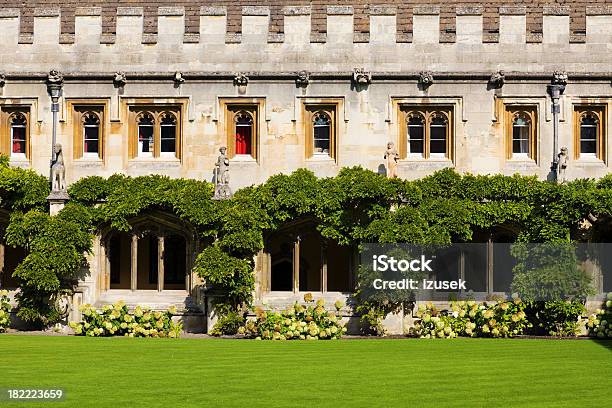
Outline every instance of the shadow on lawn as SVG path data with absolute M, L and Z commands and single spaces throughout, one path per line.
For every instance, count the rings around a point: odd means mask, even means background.
M 608 340 L 600 339 L 592 339 L 592 341 L 604 347 L 610 351 L 612 351 L 612 339 L 606 339 Z

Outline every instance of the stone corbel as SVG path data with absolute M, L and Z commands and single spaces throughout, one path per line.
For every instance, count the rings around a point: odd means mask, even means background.
M 491 89 L 500 89 L 504 86 L 505 82 L 505 73 L 503 70 L 499 70 L 491 75 L 490 79 L 489 79 L 487 88 L 490 90 Z
M 304 70 L 298 72 L 297 77 L 295 81 L 296 83 L 296 87 L 301 88 L 306 88 L 309 84 L 309 72 Z
M 234 84 L 238 89 L 239 94 L 245 94 L 246 90 L 249 80 L 248 76 L 244 73 L 238 72 L 237 74 L 236 72 L 233 82 Z
M 372 80 L 372 76 L 371 72 L 367 71 L 363 68 L 354 68 L 353 75 L 353 84 L 356 90 L 359 91 L 367 88 L 371 84 Z
M 418 84 L 420 89 L 424 91 L 425 91 L 434 83 L 434 79 L 433 74 L 429 71 L 422 71 L 419 73 L 419 77 Z

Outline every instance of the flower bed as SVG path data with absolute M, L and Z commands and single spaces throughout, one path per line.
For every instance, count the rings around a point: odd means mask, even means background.
M 516 299 L 512 301 L 504 301 L 490 304 L 486 303 L 479 304 L 474 301 L 463 301 L 451 302 L 450 311 L 446 312 L 439 310 L 432 304 L 420 305 L 415 315 L 419 318 L 411 329 L 410 335 L 423 338 L 452 338 L 460 336 L 465 337 L 513 337 L 523 333 L 524 329 L 530 326 L 524 311 L 525 305 L 521 300 Z
M 589 336 L 600 338 L 612 338 L 612 293 L 608 293 L 607 298 L 602 309 L 597 310 L 594 314 L 590 315 L 586 324 Z
M 338 314 L 343 305 L 339 300 L 334 304 L 336 311 L 329 311 L 325 309 L 325 300 L 319 299 L 315 304 L 312 294 L 307 293 L 304 297 L 306 304 L 302 305 L 297 302 L 290 308 L 282 312 L 274 311 L 265 311 L 260 308 L 256 308 L 256 319 L 247 321 L 245 325 L 239 329 L 239 333 L 251 338 L 262 340 L 289 340 L 293 339 L 306 340 L 318 340 L 339 339 L 347 330 L 345 325 L 341 323 Z
M 182 329 L 182 324 L 173 322 L 171 317 L 176 314 L 176 309 L 172 307 L 166 311 L 152 311 L 147 307 L 136 306 L 131 313 L 123 301 L 119 301 L 112 306 L 106 305 L 100 310 L 88 304 L 81 306 L 83 319 L 82 323 L 70 322 L 70 327 L 74 329 L 75 335 L 92 336 L 116 336 L 139 337 L 164 337 L 175 338 L 179 337 Z
M 11 305 L 9 302 L 8 291 L 4 290 L 0 290 L 0 333 L 4 332 L 9 327 L 10 323 L 10 317 Z

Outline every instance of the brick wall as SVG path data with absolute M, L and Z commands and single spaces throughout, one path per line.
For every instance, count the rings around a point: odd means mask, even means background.
M 61 6 L 62 34 L 74 33 L 74 11 L 76 6 L 98 6 L 102 7 L 103 33 L 111 33 L 115 31 L 115 11 L 117 6 L 138 6 L 144 8 L 144 33 L 157 33 L 157 6 L 185 6 L 186 33 L 197 33 L 199 29 L 199 10 L 201 5 L 211 5 L 226 6 L 228 15 L 228 33 L 241 33 L 241 7 L 247 5 L 262 5 L 271 7 L 271 19 L 270 32 L 275 33 L 283 32 L 283 22 L 282 7 L 286 5 L 312 5 L 312 29 L 324 33 L 326 29 L 326 6 L 336 4 L 353 5 L 355 14 L 354 20 L 355 32 L 369 33 L 369 9 L 371 5 L 387 4 L 398 6 L 398 32 L 408 34 L 412 32 L 412 7 L 416 5 L 433 4 L 440 5 L 441 40 L 452 42 L 455 36 L 455 9 L 457 5 L 478 5 L 483 7 L 484 41 L 495 40 L 499 24 L 498 7 L 504 5 L 524 5 L 527 10 L 527 30 L 531 37 L 537 38 L 542 31 L 542 11 L 544 5 L 570 6 L 571 41 L 583 42 L 585 30 L 585 9 L 587 5 L 610 5 L 610 0 L 520 0 L 516 1 L 502 0 L 491 0 L 487 2 L 478 2 L 458 0 L 451 1 L 395 0 L 358 0 L 346 1 L 316 0 L 312 1 L 296 0 L 271 1 L 267 0 L 202 0 L 198 1 L 180 0 L 169 1 L 141 0 L 109 0 L 105 1 L 83 0 L 24 0 L 20 1 L 0 0 L 0 6 L 21 8 L 20 32 L 25 34 L 33 32 L 33 12 L 35 7 Z

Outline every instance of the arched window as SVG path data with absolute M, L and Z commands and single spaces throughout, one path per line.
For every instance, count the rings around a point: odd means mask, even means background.
M 414 113 L 410 112 L 407 116 L 408 152 L 408 155 L 413 156 L 423 157 L 425 150 L 425 118 L 419 113 Z
M 593 112 L 586 112 L 581 115 L 580 122 L 580 154 L 583 156 L 597 156 L 597 149 L 599 134 L 599 120 L 598 115 Z
M 10 118 L 11 150 L 11 156 L 18 157 L 26 158 L 27 138 L 27 119 L 25 115 L 21 112 L 17 112 L 12 114 Z
M 138 156 L 152 156 L 154 148 L 154 120 L 153 116 L 149 113 L 143 113 L 138 120 Z
M 320 110 L 313 115 L 313 140 L 314 154 L 319 154 L 330 155 L 331 124 L 332 125 L 331 119 L 328 114 Z
M 607 142 L 606 129 L 606 125 L 607 109 L 606 105 L 574 105 L 574 159 L 597 159 L 605 161 L 606 157 L 605 151 Z
M 515 112 L 514 115 L 512 125 L 512 156 L 530 156 L 530 143 L 531 127 L 532 125 L 530 116 L 524 112 Z
M 446 156 L 447 150 L 448 121 L 446 114 L 439 112 L 435 112 L 431 114 L 430 121 L 430 156 L 435 157 L 442 157 Z
M 170 155 L 174 156 L 176 149 L 176 118 L 174 114 L 168 112 L 164 112 L 161 116 L 160 127 L 160 151 L 162 155 Z
M 253 125 L 254 123 L 253 118 L 250 113 L 242 110 L 242 111 L 237 112 L 234 118 L 235 128 L 235 155 L 252 155 L 252 147 Z
M 399 154 L 402 159 L 428 159 L 432 158 L 439 159 L 452 159 L 452 154 L 451 150 L 452 130 L 450 125 L 452 118 L 453 106 L 436 106 L 420 105 L 416 106 L 404 105 L 399 105 L 399 111 L 398 122 L 400 123 L 399 134 Z
M 83 133 L 83 156 L 99 156 L 100 148 L 100 120 L 97 114 L 93 112 L 85 112 L 82 117 Z

